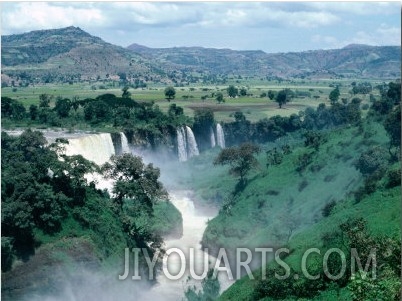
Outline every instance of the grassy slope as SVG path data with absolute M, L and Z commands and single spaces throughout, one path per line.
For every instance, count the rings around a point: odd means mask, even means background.
M 311 184 L 304 189 L 314 186 L 322 187 L 314 193 L 310 194 L 311 198 L 296 196 L 294 203 L 303 217 L 310 216 L 316 223 L 302 225 L 288 243 L 289 248 L 295 250 L 285 261 L 296 271 L 300 271 L 300 264 L 303 251 L 311 247 L 319 248 L 322 244 L 321 239 L 323 234 L 333 231 L 350 217 L 364 217 L 368 222 L 368 228 L 373 235 L 400 236 L 400 187 L 378 190 L 356 204 L 352 196 L 341 197 L 345 190 L 344 184 L 354 178 L 360 178 L 358 172 L 353 170 L 350 163 L 369 145 L 383 145 L 387 140 L 384 131 L 381 126 L 374 124 L 370 126 L 366 126 L 365 133 L 372 133 L 372 137 L 367 139 L 360 135 L 356 137 L 356 128 L 341 130 L 330 135 L 327 143 L 321 147 L 322 151 L 317 159 L 328 164 L 317 174 L 310 173 L 304 176 Z M 231 217 L 219 216 L 210 222 L 203 238 L 209 239 L 215 243 L 228 247 L 233 247 L 240 243 L 252 247 L 262 243 L 276 233 L 271 229 L 279 230 L 281 226 L 274 228 L 268 223 L 263 230 L 257 221 L 259 216 L 266 216 L 275 222 L 283 207 L 283 200 L 275 200 L 276 205 L 272 205 L 264 211 L 265 205 L 258 213 L 255 209 L 256 198 L 251 197 L 251 190 L 257 188 L 257 182 L 263 188 L 263 176 L 258 177 L 246 188 Z M 267 176 L 276 180 L 268 182 L 265 187 L 275 187 L 279 190 L 283 190 L 291 183 L 299 184 L 301 177 L 293 172 L 289 168 L 292 164 L 292 154 L 276 169 L 271 169 Z M 250 300 L 256 281 L 251 281 L 246 277 L 238 281 L 225 292 L 219 300 Z M 329 217 L 322 218 L 320 212 L 325 203 L 324 196 L 334 189 L 341 190 L 339 194 L 335 194 L 334 198 L 339 201 Z M 323 292 L 316 300 L 346 300 L 351 299 L 346 288 L 339 292 L 328 290 Z M 229 229 L 246 232 L 247 234 L 243 240 L 230 237 L 222 230 Z M 326 174 L 336 175 L 334 182 L 324 183 L 321 177 Z M 260 278 L 261 271 L 255 271 L 256 279 Z M 289 187 L 286 192 L 290 193 L 294 187 Z M 353 157 L 345 162 L 341 158 Z M 336 154 L 343 154 L 337 161 Z M 258 194 L 258 190 L 254 190 L 254 194 Z M 249 201 L 246 194 L 250 194 Z M 294 154 L 299 151 L 295 149 Z M 400 165 L 396 163 L 395 168 Z M 344 179 L 340 181 L 335 179 Z
M 229 214 L 222 214 L 210 221 L 203 240 L 206 246 L 220 246 L 228 248 L 233 248 L 241 244 L 253 247 L 260 245 L 273 245 L 286 243 L 287 223 L 290 216 L 297 224 L 297 232 L 309 226 L 320 218 L 322 208 L 332 200 L 338 201 L 342 199 L 351 191 L 357 188 L 361 182 L 361 175 L 352 165 L 353 161 L 370 145 L 380 145 L 386 142 L 384 130 L 376 124 L 366 131 L 375 131 L 379 133 L 370 139 L 365 139 L 361 136 L 356 137 L 357 128 L 336 131 L 328 135 L 328 142 L 322 145 L 319 152 L 314 155 L 314 162 L 310 164 L 306 171 L 301 174 L 295 171 L 295 162 L 300 154 L 314 152 L 310 148 L 296 147 L 291 154 L 285 156 L 281 165 L 265 167 L 266 160 L 263 152 L 259 157 L 261 170 L 250 176 L 249 183 L 243 192 L 236 198 L 234 207 Z M 313 166 L 321 167 L 319 171 L 310 171 Z M 301 188 L 302 181 L 307 184 L 306 188 Z M 211 185 L 209 189 L 213 190 L 215 186 Z
M 286 139 L 294 146 L 291 154 L 285 155 L 283 161 L 280 165 L 267 168 L 265 150 L 272 148 L 273 144 L 263 146 L 263 151 L 258 157 L 260 169 L 249 175 L 250 182 L 245 189 L 238 197 L 236 203 L 229 214 L 220 214 L 209 222 L 203 238 L 204 245 L 212 249 L 219 246 L 229 249 L 241 246 L 249 247 L 286 245 L 287 220 L 298 221 L 297 228 L 289 242 L 290 248 L 297 250 L 286 259 L 297 271 L 300 267 L 301 251 L 309 247 L 320 247 L 322 234 L 330 231 L 336 228 L 349 217 L 361 216 L 369 221 L 369 228 L 374 235 L 399 235 L 400 207 L 399 202 L 400 188 L 378 191 L 356 204 L 351 193 L 364 183 L 361 175 L 352 164 L 364 151 L 373 146 L 387 146 L 388 138 L 382 125 L 376 123 L 364 124 L 363 132 L 356 127 L 346 127 L 326 134 L 327 142 L 322 144 L 318 153 L 314 155 L 314 160 L 302 174 L 295 171 L 295 161 L 300 154 L 307 152 L 312 153 L 313 149 L 306 147 L 295 139 Z M 227 167 L 214 167 L 212 162 L 219 152 L 219 149 L 212 149 L 184 163 L 182 177 L 178 182 L 182 185 L 193 188 L 200 207 L 214 205 L 219 207 L 234 189 L 236 182 L 227 172 Z M 243 278 L 235 283 L 231 288 L 222 295 L 221 300 L 248 300 L 256 282 Z M 331 199 L 338 202 L 331 216 L 327 218 L 322 217 L 322 209 Z M 345 289 L 338 295 L 331 291 L 324 292 L 318 299 L 338 300 L 344 294 L 348 300 L 348 293 Z M 309 168 L 313 165 L 318 165 L 322 167 L 319 171 L 313 171 Z M 302 181 L 307 181 L 307 186 L 299 192 Z M 288 202 L 293 198 L 293 203 Z
M 333 214 L 314 225 L 295 235 L 289 243 L 289 249 L 296 250 L 284 260 L 290 266 L 300 272 L 301 260 L 304 250 L 311 248 L 320 248 L 322 244 L 321 239 L 322 235 L 336 229 L 338 225 L 344 222 L 351 217 L 364 217 L 368 222 L 368 227 L 370 231 L 374 236 L 383 235 L 390 237 L 396 237 L 400 236 L 400 218 L 401 212 L 400 207 L 400 186 L 382 191 L 378 191 L 367 197 L 357 204 L 351 199 L 347 199 L 337 205 L 334 209 Z M 226 291 L 222 295 L 218 300 L 250 300 L 253 291 L 257 281 L 260 279 L 261 271 L 254 271 L 255 280 L 249 280 L 247 276 L 239 280 Z M 345 288 L 338 292 L 331 290 L 324 291 L 313 300 L 350 300 L 350 296 Z M 263 300 L 271 300 L 268 297 Z

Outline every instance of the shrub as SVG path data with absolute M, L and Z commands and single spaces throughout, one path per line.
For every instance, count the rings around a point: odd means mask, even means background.
M 388 171 L 387 175 L 388 179 L 387 186 L 389 188 L 395 187 L 401 185 L 401 171 L 398 167 L 398 169 L 393 169 Z
M 300 173 L 304 171 L 307 167 L 313 160 L 313 156 L 312 153 L 304 153 L 299 155 L 296 161 L 296 171 L 298 171 Z
M 336 202 L 337 201 L 333 200 L 331 201 L 324 206 L 322 210 L 322 215 L 323 217 L 327 217 L 330 216 L 333 209 L 336 206 Z
M 308 181 L 305 179 L 303 179 L 303 181 L 299 183 L 298 191 L 300 192 L 304 190 L 304 187 L 305 189 L 308 185 Z
M 385 150 L 381 147 L 374 147 L 361 154 L 356 164 L 356 168 L 365 176 L 368 176 L 376 171 L 378 171 L 384 168 L 387 162 L 387 155 Z

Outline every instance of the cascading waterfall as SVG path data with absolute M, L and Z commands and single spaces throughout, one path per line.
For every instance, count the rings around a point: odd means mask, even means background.
M 111 156 L 115 154 L 115 151 L 111 136 L 110 134 L 106 133 L 100 133 L 102 134 L 97 134 L 85 136 L 77 138 L 68 139 L 69 143 L 66 147 L 66 155 L 75 155 L 80 154 L 85 158 L 89 160 L 94 162 L 99 165 L 103 164 L 109 160 Z
M 183 128 L 182 127 L 177 129 L 177 141 L 178 151 L 179 161 L 181 161 L 182 162 L 187 160 L 187 153 L 186 136 Z
M 210 128 L 210 136 L 211 148 L 214 148 L 216 145 L 215 135 L 213 130 L 214 129 Z
M 122 132 L 121 134 L 120 132 L 121 137 L 122 153 L 131 153 L 126 135 Z
M 225 141 L 224 134 L 222 126 L 218 123 L 216 127 L 217 137 L 217 142 L 218 146 L 222 147 L 220 148 L 225 148 Z
M 183 233 L 182 237 L 175 239 L 165 239 L 165 245 L 166 249 L 173 248 L 177 248 L 181 250 L 185 256 L 186 262 L 185 272 L 181 279 L 177 280 L 169 280 L 162 272 L 157 279 L 159 284 L 152 288 L 148 295 L 148 300 L 164 300 L 168 301 L 183 300 L 183 287 L 197 286 L 197 291 L 201 286 L 201 280 L 189 279 L 190 274 L 189 272 L 190 264 L 193 264 L 197 275 L 201 275 L 205 268 L 204 263 L 209 262 L 207 267 L 211 268 L 215 266 L 216 262 L 216 258 L 204 252 L 201 245 L 201 241 L 208 222 L 216 213 L 209 214 L 201 213 L 197 213 L 195 206 L 189 195 L 190 191 L 170 191 L 169 193 L 171 202 L 181 213 L 183 220 Z M 181 262 L 177 256 L 170 255 L 166 263 L 170 273 L 175 274 L 179 273 L 181 266 Z M 234 282 L 226 278 L 224 272 L 217 275 L 221 285 L 221 293 Z M 190 248 L 194 249 L 194 261 L 190 263 L 190 255 L 189 257 Z
M 198 147 L 196 142 L 195 137 L 190 127 L 186 126 L 187 139 L 188 153 L 188 158 L 199 155 L 199 152 Z
M 191 129 L 190 127 L 186 126 L 185 127 L 181 127 L 176 130 L 177 134 L 177 141 L 178 153 L 179 161 L 183 162 L 184 161 L 191 157 L 199 155 L 199 152 L 196 140 L 194 134 Z

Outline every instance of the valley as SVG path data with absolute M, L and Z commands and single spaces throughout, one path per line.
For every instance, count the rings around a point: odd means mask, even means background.
M 216 300 L 371 300 L 397 300 L 400 296 L 400 196 L 401 174 L 400 159 L 401 115 L 400 46 L 349 45 L 341 49 L 271 54 L 260 51 L 242 51 L 196 47 L 152 48 L 134 44 L 126 48 L 110 44 L 75 26 L 2 37 L 1 139 L 2 143 L 2 300 L 120 300 L 152 299 L 197 301 Z M 180 258 L 165 255 L 173 248 L 183 252 L 188 260 L 191 247 L 200 253 L 191 261 L 200 267 L 205 254 L 210 260 L 203 279 L 194 280 L 187 264 L 180 278 L 173 280 L 162 276 L 169 267 L 177 277 L 181 272 Z M 143 275 L 141 280 L 130 277 L 118 281 L 126 266 L 126 254 L 130 254 L 130 267 Z M 255 255 L 262 250 L 271 250 L 266 262 Z M 364 267 L 355 270 L 356 251 Z M 376 277 L 368 277 L 369 267 L 376 269 Z M 227 279 L 228 269 L 233 271 L 236 279 Z M 377 266 L 369 265 L 374 255 Z

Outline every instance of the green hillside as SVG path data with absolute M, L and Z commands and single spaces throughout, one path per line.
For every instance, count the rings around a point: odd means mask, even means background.
M 316 144 L 300 133 L 285 136 L 272 143 L 261 145 L 262 152 L 256 157 L 260 167 L 249 173 L 246 186 L 240 186 L 237 179 L 228 174 L 228 167 L 213 167 L 212 162 L 219 152 L 212 150 L 202 158 L 196 158 L 189 163 L 194 171 L 181 180 L 184 185 L 192 185 L 200 200 L 205 199 L 212 204 L 222 204 L 218 216 L 209 221 L 201 243 L 215 256 L 219 248 L 224 248 L 230 256 L 234 256 L 237 247 L 246 247 L 252 250 L 257 247 L 288 248 L 289 252 L 281 257 L 289 267 L 291 277 L 286 280 L 277 280 L 273 273 L 284 274 L 285 269 L 274 260 L 267 265 L 266 280 L 262 279 L 263 272 L 260 267 L 254 271 L 255 280 L 245 276 L 236 282 L 217 300 L 398 300 L 400 284 L 400 185 L 401 181 L 398 139 L 400 132 L 400 111 L 397 107 L 385 114 L 379 114 L 379 106 L 375 103 L 366 118 L 356 125 L 345 125 L 338 128 L 317 132 L 314 137 L 320 137 Z M 331 248 L 340 248 L 346 255 L 345 273 L 336 281 L 329 279 L 323 271 L 323 255 Z M 363 264 L 367 262 L 370 249 L 377 248 L 377 279 L 369 279 L 362 273 L 351 276 L 351 248 L 356 248 Z M 303 253 L 310 248 L 318 248 L 321 252 L 320 256 L 310 255 L 306 265 L 308 272 L 321 277 L 317 280 L 310 280 L 303 276 L 302 263 Z M 341 265 L 334 255 L 329 257 L 330 272 L 335 275 Z M 200 208 L 211 206 L 199 201 Z M 274 162 L 275 155 L 281 159 Z M 285 144 L 287 151 L 283 152 Z

